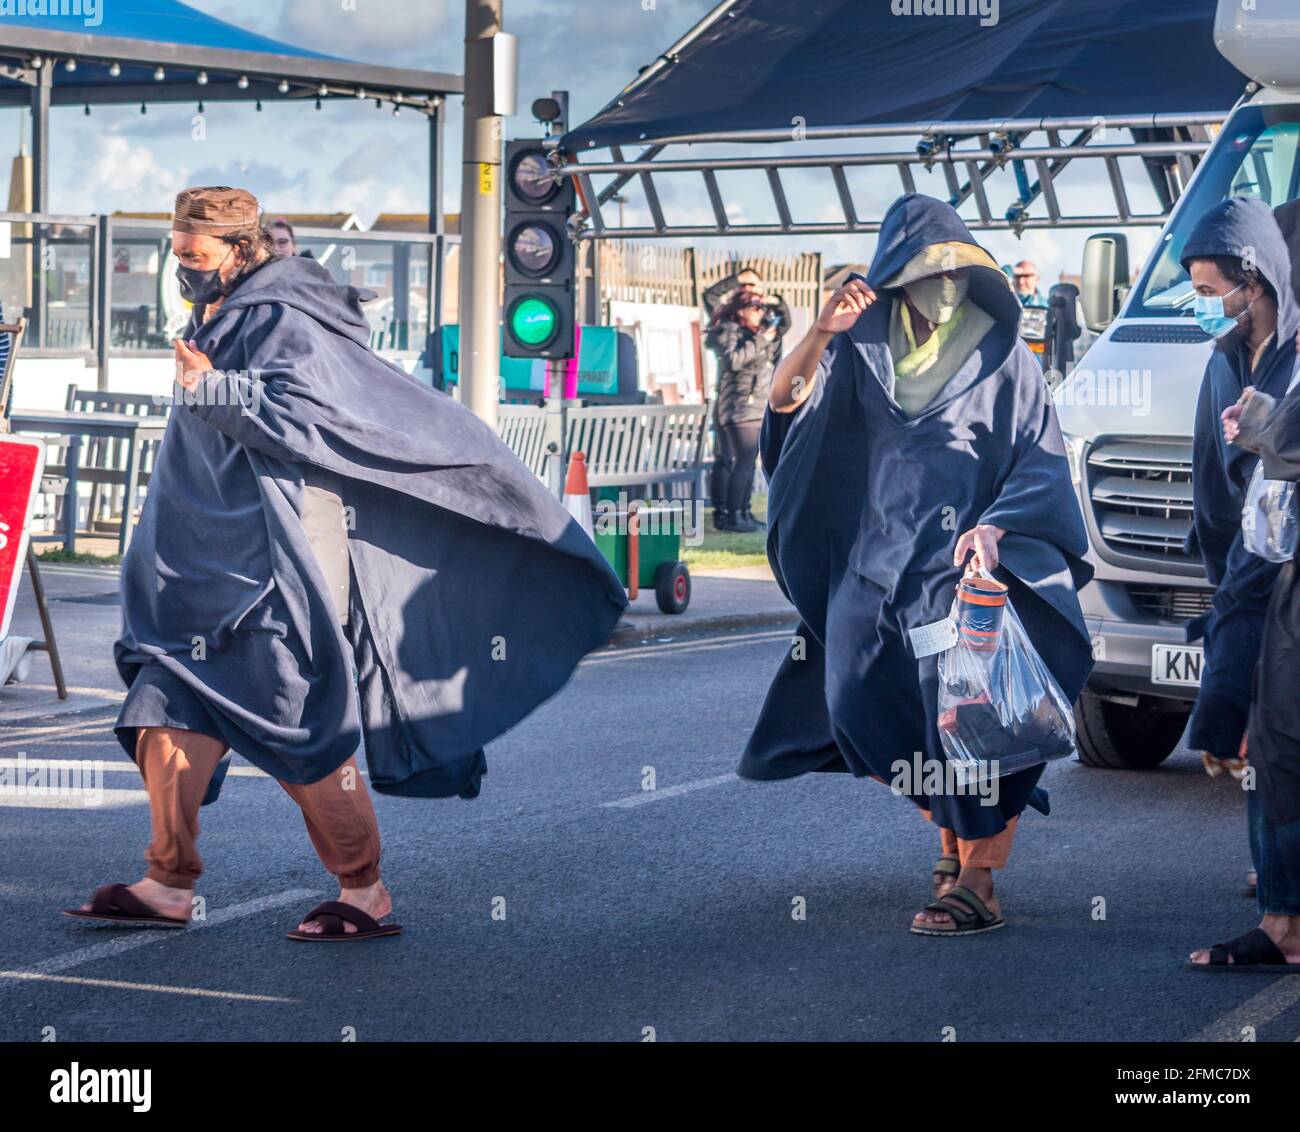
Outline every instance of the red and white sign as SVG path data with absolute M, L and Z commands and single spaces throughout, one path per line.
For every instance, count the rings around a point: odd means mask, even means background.
M 31 516 L 40 484 L 44 462 L 44 445 L 40 440 L 0 434 L 0 641 L 7 636 L 25 561 Z

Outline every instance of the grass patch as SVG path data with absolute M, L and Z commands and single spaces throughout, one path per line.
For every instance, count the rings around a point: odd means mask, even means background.
M 87 552 L 69 552 L 60 546 L 43 552 L 37 552 L 37 559 L 44 563 L 50 563 L 77 564 L 99 566 L 116 566 L 121 564 L 121 555 L 116 553 L 105 555 L 99 555 Z
M 745 566 L 767 565 L 766 530 L 749 533 L 718 531 L 713 528 L 713 509 L 704 510 L 703 525 L 703 540 L 698 546 L 683 546 L 683 559 L 689 567 L 696 569 L 721 569 Z M 753 497 L 752 512 L 758 519 L 766 519 L 767 496 L 757 494 Z

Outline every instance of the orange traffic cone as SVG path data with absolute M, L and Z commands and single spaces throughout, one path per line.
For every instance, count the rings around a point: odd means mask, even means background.
M 589 488 L 585 455 L 582 451 L 575 451 L 570 456 L 566 480 L 564 499 L 566 508 L 588 535 L 594 539 L 593 513 Z

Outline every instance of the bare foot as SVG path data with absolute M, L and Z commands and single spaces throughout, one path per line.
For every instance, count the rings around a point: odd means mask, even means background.
M 1265 915 L 1258 926 L 1266 933 L 1283 954 L 1289 963 L 1300 964 L 1300 916 L 1291 917 L 1271 915 Z M 1210 962 L 1210 949 L 1198 949 L 1190 954 L 1189 958 L 1192 963 L 1207 966 Z M 1228 960 L 1229 966 L 1235 961 L 1229 956 Z
M 357 907 L 378 921 L 392 913 L 392 903 L 391 898 L 381 880 L 370 886 L 359 888 L 341 888 L 337 901 Z M 298 924 L 298 930 L 304 933 L 321 933 L 325 926 L 318 920 Z M 344 933 L 354 933 L 358 930 L 355 925 L 344 921 Z
M 974 893 L 982 900 L 993 915 L 1000 917 L 1001 911 L 993 890 L 993 881 L 992 870 L 969 867 L 963 867 L 954 884 L 948 886 L 948 890 L 957 885 L 965 887 Z M 934 927 L 950 930 L 956 927 L 953 917 L 946 912 L 923 910 L 915 915 L 913 922 L 919 926 Z
M 193 893 L 191 889 L 175 888 L 163 885 L 148 876 L 127 886 L 130 892 L 160 915 L 176 919 L 189 919 L 192 912 Z M 92 911 L 92 904 L 88 902 L 80 906 L 83 911 Z

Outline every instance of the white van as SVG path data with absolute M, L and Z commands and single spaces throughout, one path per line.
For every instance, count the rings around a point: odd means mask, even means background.
M 1080 596 L 1094 640 L 1097 665 L 1077 707 L 1080 760 L 1092 766 L 1144 769 L 1159 764 L 1178 744 L 1199 685 L 1202 650 L 1184 640 L 1186 622 L 1207 608 L 1212 594 L 1199 561 L 1185 554 L 1183 543 L 1192 519 L 1192 429 L 1199 388 L 1213 343 L 1192 318 L 1192 286 L 1179 261 L 1190 231 L 1207 208 L 1229 195 L 1258 196 L 1275 207 L 1300 195 L 1300 1 L 1260 0 L 1248 7 L 1237 0 L 1220 0 L 1214 34 L 1220 52 L 1254 81 L 1230 115 L 1175 208 L 1152 255 L 1130 288 L 1124 235 L 1092 236 L 1085 250 L 1081 300 L 1089 328 L 1104 331 L 1054 392 L 1089 535 L 1096 576 Z

